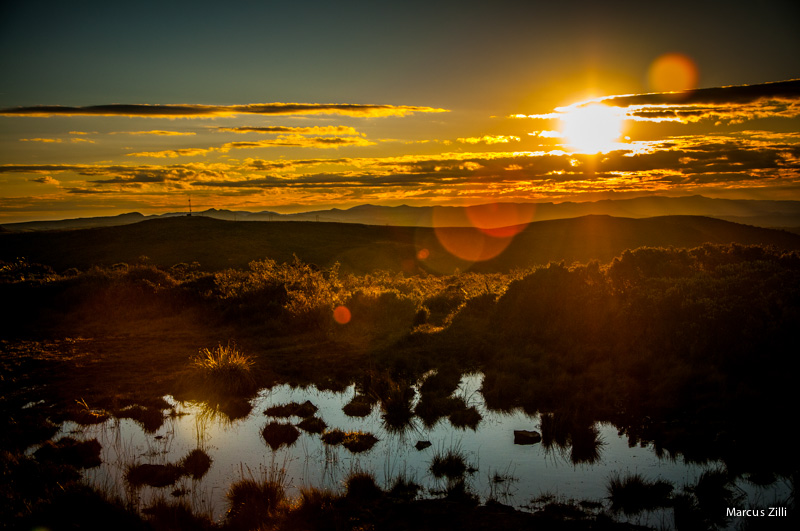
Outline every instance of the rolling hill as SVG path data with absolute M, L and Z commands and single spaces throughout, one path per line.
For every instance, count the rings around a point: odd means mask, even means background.
M 265 222 L 242 223 L 201 217 L 177 217 L 153 219 L 127 225 L 62 231 L 10 232 L 0 233 L 0 260 L 9 261 L 20 257 L 51 266 L 58 272 L 73 267 L 84 269 L 96 265 L 145 262 L 167 267 L 180 263 L 198 262 L 203 269 L 216 270 L 232 267 L 244 267 L 252 260 L 269 258 L 282 262 L 292 261 L 295 255 L 302 261 L 326 268 L 338 261 L 344 271 L 362 273 L 380 269 L 396 271 L 452 273 L 455 269 L 485 272 L 504 271 L 557 261 L 608 261 L 626 249 L 647 246 L 693 247 L 708 242 L 770 245 L 787 250 L 800 249 L 800 235 L 697 216 L 668 216 L 640 219 L 605 216 L 584 216 L 575 218 L 537 222 L 498 232 L 502 235 L 517 232 L 515 236 L 496 238 L 474 228 L 456 227 L 441 229 L 332 223 L 298 222 L 273 223 Z M 484 249 L 483 260 L 475 262 L 455 257 L 444 246 L 475 257 Z

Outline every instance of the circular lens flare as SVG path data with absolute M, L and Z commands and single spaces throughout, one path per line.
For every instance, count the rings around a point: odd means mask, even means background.
M 660 56 L 651 64 L 648 73 L 648 80 L 651 89 L 656 92 L 681 92 L 696 89 L 698 80 L 698 70 L 694 62 L 688 57 L 679 53 L 668 53 Z
M 343 325 L 349 323 L 351 319 L 351 314 L 350 310 L 346 307 L 340 305 L 335 308 L 333 312 L 333 317 L 335 321 L 339 324 Z

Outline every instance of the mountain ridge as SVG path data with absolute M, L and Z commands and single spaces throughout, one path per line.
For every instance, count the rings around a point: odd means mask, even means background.
M 335 208 L 287 214 L 267 210 L 254 212 L 213 208 L 193 213 L 193 217 L 206 217 L 236 221 L 312 221 L 401 226 L 471 226 L 477 223 L 484 228 L 495 228 L 530 222 L 571 218 L 595 214 L 605 214 L 620 217 L 644 218 L 665 215 L 699 215 L 763 227 L 800 227 L 800 201 L 784 200 L 724 199 L 695 195 L 682 197 L 646 196 L 628 199 L 607 199 L 591 202 L 491 203 L 468 206 L 432 206 L 418 207 L 405 205 L 387 206 L 364 204 L 345 209 Z M 137 212 L 118 215 L 48 221 L 33 221 L 0 225 L 9 231 L 54 230 L 120 225 L 151 219 L 187 216 L 188 212 L 172 212 L 146 216 Z

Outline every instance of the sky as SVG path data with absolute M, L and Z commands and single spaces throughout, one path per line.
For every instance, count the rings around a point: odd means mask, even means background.
M 465 205 L 501 202 L 580 201 L 653 195 L 800 200 L 800 81 L 800 7 L 795 1 L 646 3 L 640 2 L 534 1 L 428 2 L 67 2 L 4 1 L 0 11 L 0 223 L 110 215 L 136 211 L 147 214 L 186 210 L 190 198 L 195 211 L 207 208 L 291 212 L 364 204 Z

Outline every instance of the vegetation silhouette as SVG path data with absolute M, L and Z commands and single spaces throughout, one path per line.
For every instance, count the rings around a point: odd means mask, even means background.
M 65 500 L 53 485 L 96 501 L 80 487 L 75 467 L 66 457 L 26 456 L 26 447 L 47 442 L 63 420 L 109 415 L 133 418 L 152 433 L 166 420 L 163 396 L 199 399 L 234 418 L 249 414 L 256 390 L 281 382 L 340 390 L 356 383 L 356 394 L 348 414 L 368 414 L 377 404 L 387 429 L 404 429 L 417 417 L 428 427 L 448 416 L 453 426 L 476 427 L 480 413 L 455 392 L 462 375 L 478 370 L 484 375 L 481 391 L 488 409 L 541 415 L 542 445 L 560 452 L 575 464 L 594 463 L 604 450 L 595 424 L 609 421 L 634 444 L 651 444 L 659 454 L 702 463 L 718 459 L 722 468 L 670 497 L 676 520 L 722 526 L 714 511 L 736 500 L 735 480 L 753 478 L 766 482 L 796 477 L 800 463 L 782 405 L 794 403 L 794 374 L 786 368 L 800 328 L 800 253 L 762 245 L 706 244 L 690 248 L 643 247 L 621 251 L 611 261 L 559 262 L 514 271 L 482 273 L 443 275 L 378 271 L 357 275 L 320 259 L 321 268 L 292 257 L 281 263 L 274 259 L 253 260 L 239 268 L 170 267 L 133 258 L 56 274 L 62 267 L 19 260 L 0 264 L 0 296 L 17 310 L 4 322 L 1 435 L 6 474 L 25 489 L 3 489 L 11 501 L 0 518 L 33 524 L 36 511 L 46 514 Z M 346 522 L 345 513 L 364 525 L 384 521 L 373 510 L 391 495 L 365 483 L 355 490 L 370 495 L 361 509 L 341 494 L 306 489 L 295 507 L 278 494 L 253 521 L 242 515 L 241 526 Z M 327 444 L 345 444 L 351 452 L 370 450 L 378 441 L 374 435 L 325 428 L 301 403 L 267 415 L 298 417 Z M 457 473 L 445 493 L 461 514 L 477 517 L 474 495 Z M 270 422 L 263 428 L 264 440 L 274 449 L 293 443 L 300 435 L 294 424 Z M 202 475 L 203 462 L 173 464 L 158 484 L 183 475 Z M 226 338 L 234 338 L 246 355 L 219 373 L 213 367 L 237 356 L 224 355 Z M 402 522 L 414 525 L 436 510 L 416 505 Z M 232 498 L 231 529 L 247 497 L 244 490 Z M 343 324 L 334 319 L 334 308 L 348 305 L 353 320 Z M 655 506 L 648 500 L 617 505 L 625 512 Z M 128 475 L 136 484 L 147 484 L 145 469 L 132 468 Z M 629 479 L 618 480 L 612 496 L 624 500 Z M 758 418 L 758 429 L 742 430 L 741 418 Z M 191 356 L 216 344 L 202 362 L 192 363 Z M 459 460 L 442 452 L 441 463 Z M 583 220 L 600 227 L 609 220 Z M 406 503 L 415 504 L 406 486 Z

